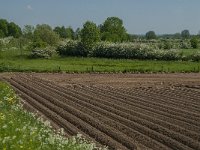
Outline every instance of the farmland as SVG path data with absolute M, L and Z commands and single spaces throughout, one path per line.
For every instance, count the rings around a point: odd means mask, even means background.
M 15 74 L 3 74 L 4 79 L 11 84 L 14 89 L 26 103 L 34 109 L 37 110 L 53 123 L 63 128 L 67 137 L 81 133 L 87 139 L 95 142 L 99 145 L 106 145 L 111 149 L 142 149 L 166 150 L 170 149 L 185 150 L 196 150 L 200 149 L 200 92 L 200 83 L 199 74 L 109 74 L 50 74 L 19 73 Z

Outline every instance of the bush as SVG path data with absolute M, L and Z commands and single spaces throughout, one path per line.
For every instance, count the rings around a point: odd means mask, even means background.
M 45 48 L 37 48 L 32 50 L 31 53 L 30 57 L 33 58 L 51 58 L 52 56 L 55 52 L 55 50 L 51 47 L 47 47 Z
M 193 54 L 191 57 L 191 60 L 196 61 L 200 61 L 200 53 L 195 53 L 197 54 Z
M 174 50 L 163 50 L 155 49 L 155 47 L 144 44 L 137 44 L 127 43 L 119 44 L 103 43 L 99 43 L 94 49 L 92 54 L 91 55 L 91 56 L 96 57 L 115 58 L 135 59 L 149 59 L 168 60 L 175 60 L 180 59 L 179 53 Z
M 47 43 L 40 40 L 39 41 L 35 41 L 29 46 L 33 49 L 38 48 L 43 48 L 47 47 L 48 44 Z
M 188 49 L 192 48 L 191 45 L 190 41 L 186 40 L 182 41 L 180 43 L 180 48 L 183 49 Z
M 193 38 L 190 40 L 191 46 L 191 47 L 195 49 L 198 48 L 198 42 L 197 38 Z
M 183 56 L 182 52 L 178 51 L 180 50 L 172 49 L 164 49 L 165 44 L 164 46 L 163 42 L 159 42 L 163 44 L 162 46 L 161 44 L 161 50 L 158 46 L 158 43 L 150 43 L 152 44 L 146 43 L 141 44 L 135 43 L 118 43 L 100 42 L 95 45 L 90 51 L 86 51 L 81 44 L 81 42 L 75 41 L 67 41 L 66 43 L 59 46 L 56 51 L 59 55 L 64 56 L 73 56 L 94 57 L 107 58 L 128 59 L 141 59 L 162 60 L 188 60 L 199 61 L 200 54 L 198 53 L 193 55 L 187 56 Z M 180 46 L 179 43 L 181 41 L 176 41 L 176 43 L 175 44 L 171 42 L 170 45 L 171 48 L 175 48 Z M 187 47 L 187 49 L 190 45 L 188 47 L 188 41 L 184 41 L 184 42 Z
M 85 49 L 84 49 L 82 44 L 80 43 L 82 42 L 72 41 L 67 41 L 66 43 L 59 46 L 58 47 L 56 50 L 59 55 L 64 56 L 86 56 L 88 55 L 88 51 Z
M 165 49 L 169 49 L 168 50 L 172 48 L 172 44 L 168 41 L 165 41 L 164 44 L 163 48 Z

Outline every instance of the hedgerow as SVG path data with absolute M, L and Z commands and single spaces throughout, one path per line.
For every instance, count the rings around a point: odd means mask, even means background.
M 84 49 L 84 47 L 82 43 L 77 41 L 68 41 L 61 45 L 56 49 L 59 55 L 64 56 L 74 56 L 91 57 L 108 58 L 129 59 L 140 59 L 161 60 L 184 60 L 199 61 L 199 55 L 200 54 L 196 53 L 190 55 L 184 56 L 181 51 L 178 50 L 182 47 L 188 48 L 192 48 L 191 47 L 190 41 L 185 41 L 181 42 L 180 40 L 175 41 L 175 44 L 171 41 L 160 42 L 153 40 L 155 41 L 150 41 L 149 43 L 142 41 L 143 42 L 136 41 L 138 42 L 124 43 L 117 43 L 101 42 L 97 43 L 94 47 L 89 50 Z

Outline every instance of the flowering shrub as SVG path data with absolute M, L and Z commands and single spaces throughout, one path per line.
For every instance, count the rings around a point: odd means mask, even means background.
M 191 44 L 189 40 L 174 40 L 170 39 L 168 40 L 152 40 L 148 42 L 149 41 L 140 41 L 128 43 L 118 43 L 100 42 L 96 44 L 93 48 L 89 50 L 85 50 L 81 44 L 81 42 L 75 41 L 67 41 L 59 46 L 56 51 L 57 51 L 59 55 L 64 56 L 75 56 L 92 57 L 109 58 L 130 59 L 142 59 L 163 60 L 187 60 L 198 61 L 199 54 L 195 54 L 184 56 L 181 50 L 179 49 L 187 49 L 191 48 Z
M 191 43 L 190 41 L 184 40 L 185 41 L 181 41 L 180 44 L 180 48 L 183 49 L 188 49 L 192 48 Z
M 191 60 L 196 61 L 200 61 L 200 52 L 199 52 L 197 53 L 196 53 L 191 56 Z
M 50 47 L 45 47 L 47 48 L 37 48 L 32 50 L 31 53 L 30 57 L 33 58 L 51 58 L 52 56 L 55 52 L 54 48 Z
M 56 50 L 59 55 L 64 56 L 87 56 L 88 53 L 87 50 L 84 49 L 81 43 L 81 42 L 74 41 L 68 40 L 70 41 L 67 41 L 59 46 L 58 47 Z
M 92 53 L 91 56 L 96 57 L 116 58 L 138 59 L 149 59 L 168 60 L 176 60 L 180 58 L 179 53 L 175 50 L 161 50 L 157 48 L 153 45 L 141 44 L 134 44 L 130 43 L 116 44 L 103 43 L 99 43 L 95 48 Z

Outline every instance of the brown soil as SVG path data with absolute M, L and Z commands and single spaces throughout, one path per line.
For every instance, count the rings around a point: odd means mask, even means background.
M 54 126 L 64 128 L 67 137 L 80 133 L 84 135 L 87 139 L 95 142 L 99 145 L 106 145 L 111 149 L 142 149 L 166 150 L 170 149 L 183 150 L 200 150 L 200 74 L 54 74 L 34 73 L 30 74 L 18 73 L 19 74 L 0 75 L 10 83 L 25 102 L 25 108 L 31 111 L 38 110 L 44 117 L 52 122 Z

